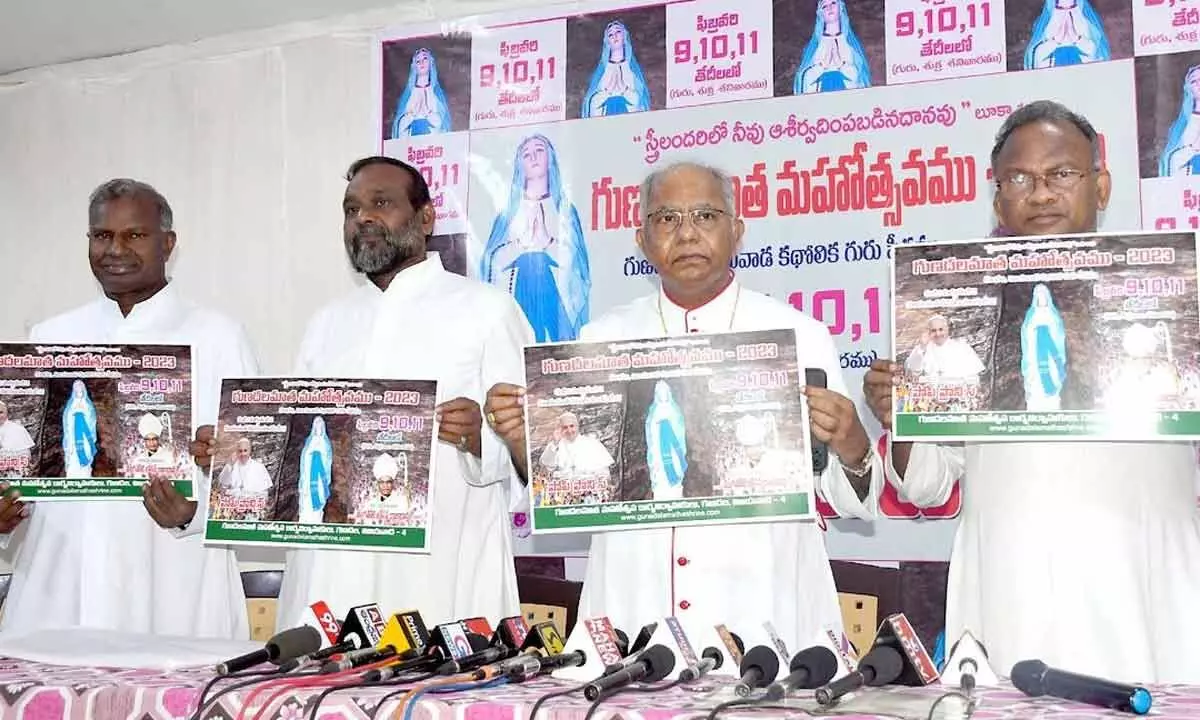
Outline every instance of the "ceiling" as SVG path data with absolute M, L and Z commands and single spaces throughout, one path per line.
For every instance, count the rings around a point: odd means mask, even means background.
M 429 2 L 422 0 L 0 0 L 0 75 L 28 68 L 127 53 L 167 44 L 184 43 L 229 33 L 262 29 L 276 25 L 355 13 L 379 8 L 411 6 L 425 8 Z

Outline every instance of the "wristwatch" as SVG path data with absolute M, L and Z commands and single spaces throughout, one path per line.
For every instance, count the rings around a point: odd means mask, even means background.
M 864 477 L 870 472 L 875 455 L 875 451 L 873 446 L 869 445 L 866 453 L 860 463 L 854 466 L 848 465 L 846 463 L 839 461 L 843 469 L 847 474 L 860 478 Z

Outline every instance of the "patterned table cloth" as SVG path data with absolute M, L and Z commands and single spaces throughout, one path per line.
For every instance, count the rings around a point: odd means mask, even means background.
M 0 658 L 0 718 L 7 720 L 184 720 L 193 713 L 200 689 L 212 674 L 200 669 L 171 671 L 68 667 Z M 540 681 L 453 694 L 422 696 L 413 714 L 413 720 L 527 720 L 532 706 L 543 694 L 568 686 L 555 680 Z M 658 693 L 629 692 L 611 697 L 592 717 L 596 720 L 702 720 L 711 708 L 731 696 L 727 679 L 704 680 L 689 689 L 678 688 Z M 1047 698 L 1029 699 L 1010 686 L 980 689 L 974 717 L 979 720 L 1057 720 L 1132 716 Z M 859 695 L 860 702 L 875 701 L 896 707 L 855 715 L 852 704 L 838 709 L 837 717 L 857 720 L 895 717 L 925 719 L 931 702 L 945 691 L 939 685 L 925 688 L 872 689 Z M 320 706 L 319 720 L 369 720 L 381 696 L 394 689 L 375 688 L 332 693 Z M 1153 716 L 1165 720 L 1200 719 L 1200 686 L 1162 686 L 1154 688 Z M 262 714 L 261 720 L 307 720 L 316 691 L 307 690 L 284 695 Z M 537 720 L 583 720 L 590 704 L 579 694 L 550 700 L 538 710 Z M 731 709 L 718 716 L 725 720 L 772 717 L 806 717 L 800 710 L 813 707 L 810 701 L 789 701 L 789 711 Z M 204 714 L 205 720 L 236 720 L 247 696 L 237 690 L 225 696 Z M 398 699 L 388 701 L 376 718 L 394 720 Z M 945 703 L 938 717 L 961 717 L 961 707 Z M 259 696 L 243 720 L 253 720 L 270 691 Z M 908 707 L 897 711 L 897 702 Z

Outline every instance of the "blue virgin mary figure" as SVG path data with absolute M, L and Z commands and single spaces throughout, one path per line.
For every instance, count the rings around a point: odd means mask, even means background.
M 64 461 L 64 476 L 70 478 L 82 478 L 91 477 L 93 463 L 98 453 L 98 430 L 96 409 L 84 382 L 80 380 L 74 380 L 71 393 L 64 407 L 62 417 L 62 445 Z
M 1032 29 L 1029 42 L 1024 55 L 1024 66 L 1026 70 L 1074 65 L 1111 60 L 1111 52 L 1101 16 L 1096 12 L 1089 0 L 1045 0 L 1043 8 Z
M 1200 66 L 1191 66 L 1187 72 L 1183 82 L 1181 103 L 1179 112 L 1169 129 L 1163 151 L 1159 160 L 1159 177 L 1165 177 L 1184 175 L 1200 175 L 1200 109 L 1197 105 L 1197 95 L 1200 90 Z
M 1023 321 L 1021 331 L 1021 370 L 1026 400 L 1026 409 L 1032 411 L 1053 411 L 1061 408 L 1061 393 L 1065 382 L 1067 370 L 1066 337 L 1065 326 L 1048 287 L 1040 282 L 1034 287 L 1031 302 Z
M 852 27 L 844 0 L 816 0 L 816 14 L 813 33 L 803 52 L 794 79 L 793 94 L 798 95 L 870 87 L 871 81 L 867 55 Z
M 509 199 L 501 213 L 494 220 L 480 263 L 480 279 L 503 289 L 512 295 L 525 313 L 538 342 L 556 342 L 576 339 L 589 314 L 590 274 L 587 251 L 578 212 L 565 193 L 554 147 L 545 136 L 534 134 L 522 141 L 517 150 Z
M 439 80 L 435 56 L 429 49 L 421 48 L 414 53 L 410 65 L 407 83 L 398 100 L 394 115 L 390 137 L 394 139 L 412 136 L 446 133 L 451 132 L 451 114 L 447 99 Z
M 331 488 L 332 446 L 323 417 L 317 416 L 313 419 L 310 431 L 301 451 L 298 491 L 299 522 L 312 524 L 323 522 L 324 508 L 330 498 Z
M 603 37 L 600 58 L 582 102 L 581 114 L 583 118 L 650 111 L 651 100 L 644 74 L 634 54 L 632 43 L 626 26 L 621 21 L 613 21 L 606 26 Z
M 687 468 L 687 447 L 684 414 L 674 399 L 669 383 L 660 379 L 655 385 L 654 398 L 647 411 L 645 426 L 648 471 L 654 500 L 679 499 L 683 497 L 683 483 Z

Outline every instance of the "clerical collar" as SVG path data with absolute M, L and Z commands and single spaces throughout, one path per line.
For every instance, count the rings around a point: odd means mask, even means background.
M 114 300 L 106 296 L 102 296 L 102 301 L 107 313 L 119 321 L 131 322 L 135 321 L 142 322 L 169 315 L 178 305 L 180 301 L 179 297 L 172 282 L 168 281 L 166 285 L 152 296 L 134 305 L 127 316 L 122 314 L 119 304 Z
M 685 308 L 673 300 L 661 286 L 657 303 L 663 332 L 668 335 L 691 333 L 708 333 L 725 332 L 732 329 L 740 295 L 740 285 L 731 271 L 726 287 L 713 298 L 699 307 Z
M 379 291 L 386 297 L 406 295 L 412 290 L 418 289 L 443 270 L 440 253 L 433 251 L 427 251 L 424 260 L 400 271 L 392 278 L 386 290 Z M 378 288 L 372 283 L 368 283 L 369 287 Z

